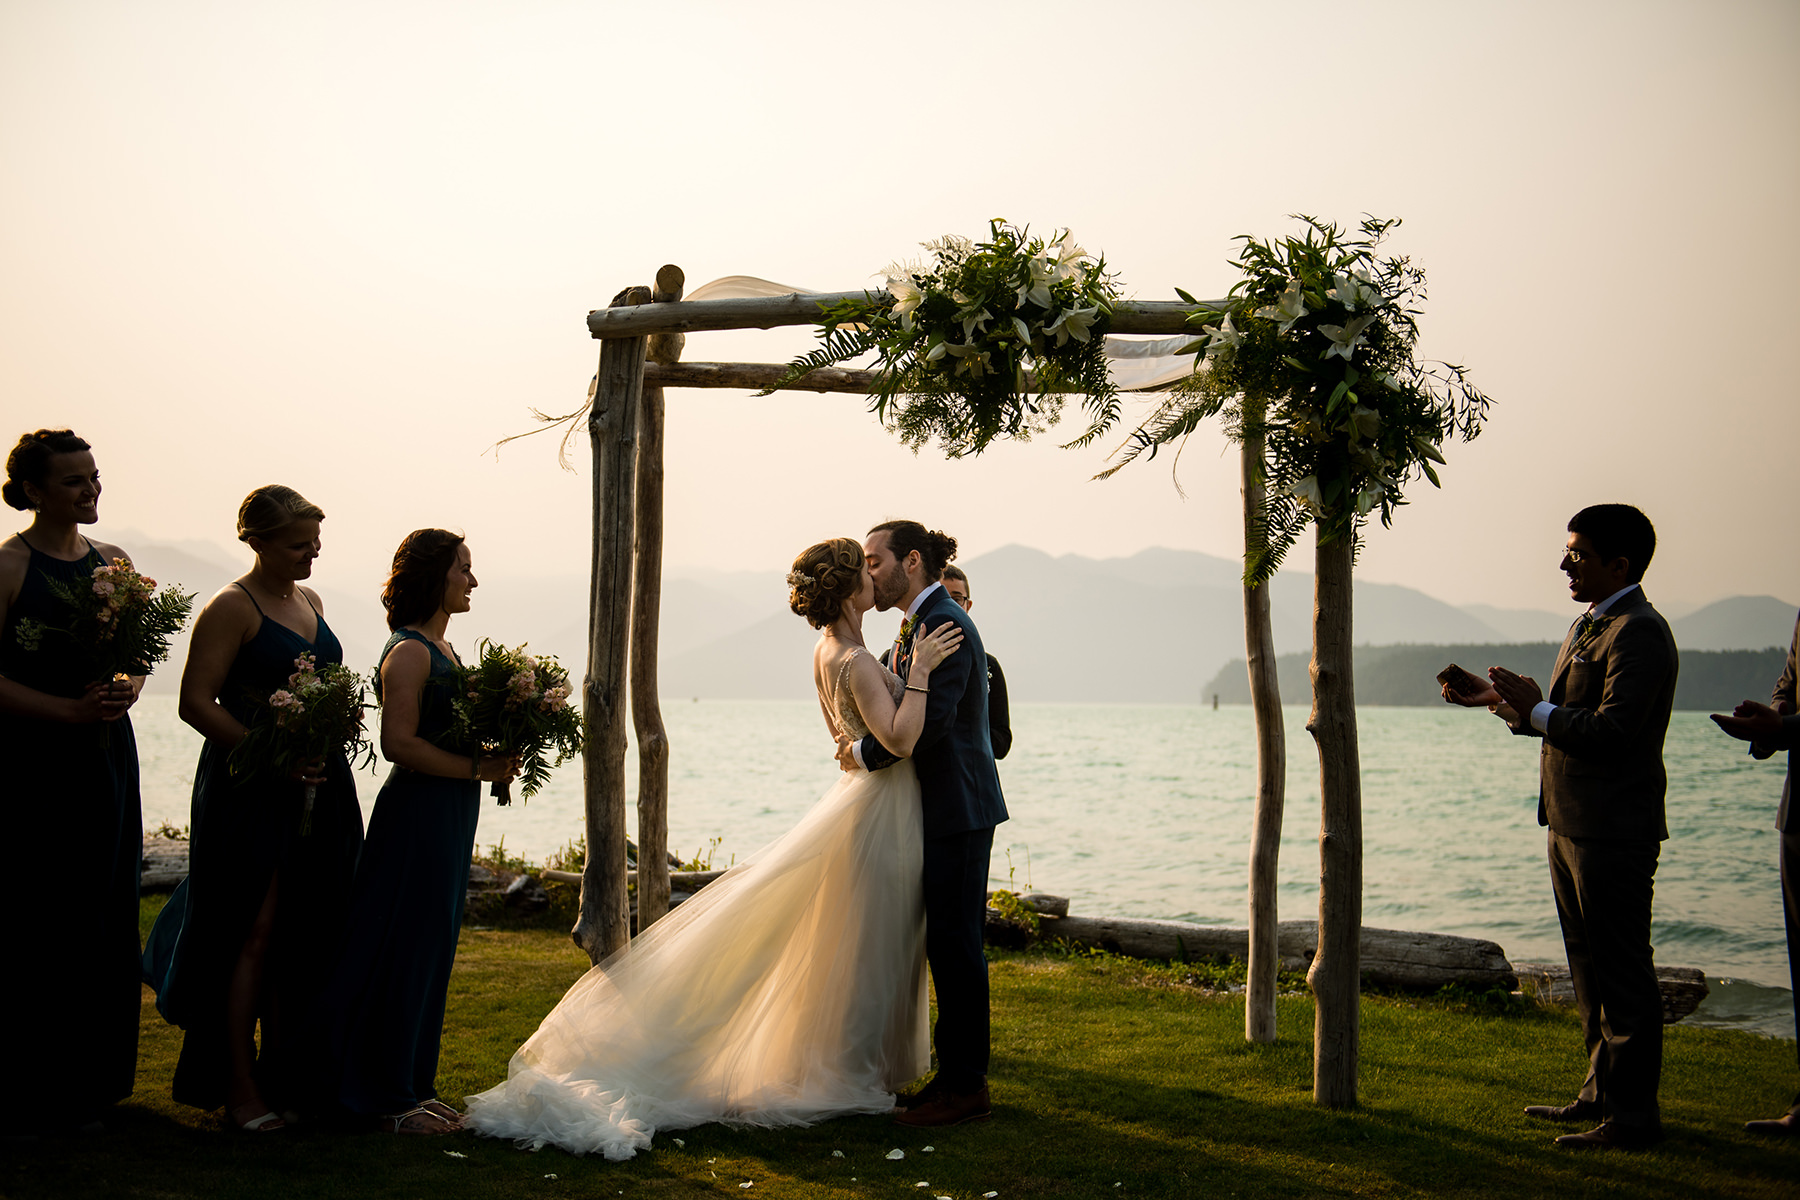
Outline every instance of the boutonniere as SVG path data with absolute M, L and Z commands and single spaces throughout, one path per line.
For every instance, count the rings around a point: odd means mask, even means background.
M 917 613 L 905 618 L 900 627 L 897 640 L 903 643 L 909 639 L 918 621 Z
M 1581 626 L 1571 650 L 1572 654 L 1578 653 L 1594 643 L 1610 619 L 1609 615 L 1594 616 L 1590 614 L 1584 614 Z

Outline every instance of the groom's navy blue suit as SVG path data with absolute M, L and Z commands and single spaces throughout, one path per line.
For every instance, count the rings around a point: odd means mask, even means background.
M 987 684 L 984 647 L 971 617 L 939 586 L 926 596 L 915 615 L 913 634 L 902 646 L 893 670 L 904 679 L 910 674 L 912 639 L 952 622 L 964 632 L 959 648 L 930 672 L 925 722 L 911 757 L 920 782 L 924 838 L 923 888 L 927 922 L 927 956 L 939 1005 L 935 1034 L 939 1082 L 953 1094 L 973 1092 L 984 1082 L 989 1058 L 988 978 L 982 938 L 993 829 L 1007 817 L 990 739 Z M 859 745 L 860 760 L 872 772 L 901 761 L 869 734 Z

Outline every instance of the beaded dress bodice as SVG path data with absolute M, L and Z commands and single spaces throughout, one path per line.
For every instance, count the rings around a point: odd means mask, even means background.
M 834 689 L 835 694 L 831 708 L 837 713 L 841 727 L 847 735 L 857 739 L 867 736 L 870 732 L 857 707 L 852 690 L 848 684 L 850 666 L 859 654 L 866 652 L 857 647 L 844 661 L 839 671 Z M 884 666 L 881 669 L 896 706 L 904 696 L 904 681 Z

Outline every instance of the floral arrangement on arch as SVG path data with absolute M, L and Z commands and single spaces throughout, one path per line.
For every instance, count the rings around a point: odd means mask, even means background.
M 1028 229 L 994 219 L 986 242 L 950 235 L 923 244 L 930 262 L 890 264 L 884 271 L 886 290 L 844 300 L 823 310 L 817 351 L 793 360 L 781 381 L 760 393 L 765 395 L 817 369 L 875 353 L 872 411 L 915 452 L 935 437 L 950 458 L 979 452 L 998 436 L 1026 440 L 1058 422 L 1066 395 L 1082 394 L 1094 422 L 1073 445 L 1086 444 L 1117 417 L 1119 401 L 1105 364 L 1104 337 L 1118 290 L 1102 259 L 1090 255 L 1064 230 L 1049 240 L 1031 237 Z
M 15 637 L 22 649 L 35 652 L 48 632 L 62 633 L 78 647 L 96 680 L 110 680 L 124 676 L 147 675 L 168 656 L 170 640 L 184 628 L 194 596 L 174 586 L 158 592 L 157 581 L 142 575 L 123 557 L 95 568 L 88 584 L 48 579 L 48 591 L 68 611 L 68 624 L 58 626 L 23 618 L 16 623 Z
M 1322 543 L 1356 535 L 1369 514 L 1378 511 L 1385 526 L 1404 500 L 1405 485 L 1418 474 L 1440 486 L 1433 463 L 1444 463 L 1440 445 L 1450 435 L 1467 442 L 1477 436 L 1490 402 L 1459 365 L 1416 360 L 1417 318 L 1426 295 L 1424 272 L 1405 257 L 1381 257 L 1376 249 L 1399 219 L 1364 218 L 1358 236 L 1349 236 L 1335 224 L 1302 215 L 1303 235 L 1264 241 L 1245 235 L 1234 265 L 1244 275 L 1220 305 L 1206 305 L 1181 291 L 1182 299 L 1199 306 L 1187 320 L 1202 336 L 1183 349 L 1204 359 L 1133 432 L 1104 479 L 1147 451 L 1184 439 L 1204 420 L 1222 414 L 1233 440 L 1255 435 L 1265 440 L 1266 501 L 1246 553 L 1245 582 L 1262 583 L 1274 573 L 1304 527 L 1317 522 Z
M 527 655 L 524 647 L 510 648 L 482 639 L 477 663 L 461 670 L 459 690 L 452 703 L 453 724 L 447 738 L 450 744 L 474 748 L 475 752 L 523 759 L 519 776 L 524 797 L 528 800 L 547 782 L 551 769 L 581 752 L 585 737 L 579 712 L 568 702 L 573 689 L 567 672 L 554 657 Z M 500 805 L 511 804 L 510 783 L 495 782 L 489 790 Z
M 258 711 L 245 736 L 232 750 L 228 760 L 231 774 L 242 775 L 264 769 L 285 776 L 304 765 L 318 763 L 345 753 L 355 767 L 374 763 L 375 751 L 365 732 L 365 679 L 340 663 L 318 664 L 312 652 L 304 652 L 295 659 L 295 669 L 284 686 L 265 697 L 254 697 Z M 305 784 L 300 833 L 311 832 L 311 817 L 318 784 Z

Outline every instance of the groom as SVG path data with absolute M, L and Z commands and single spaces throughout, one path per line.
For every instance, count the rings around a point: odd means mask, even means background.
M 939 1070 L 918 1094 L 901 1098 L 900 1124 L 922 1127 L 950 1126 L 988 1117 L 989 999 L 983 932 L 990 856 L 995 826 L 1007 818 L 990 741 L 986 674 L 972 667 L 986 662 L 982 641 L 970 617 L 939 583 L 946 563 L 955 555 L 955 540 L 907 519 L 875 525 L 865 543 L 865 556 L 874 581 L 876 609 L 903 608 L 906 617 L 893 651 L 891 667 L 906 679 L 915 636 L 953 622 L 964 632 L 961 647 L 930 672 L 925 725 L 911 756 L 920 782 L 924 837 L 923 885 L 929 967 L 936 990 L 938 1017 L 934 1038 Z M 899 761 L 870 734 L 839 756 L 874 771 Z

